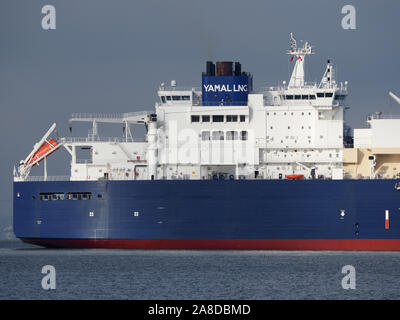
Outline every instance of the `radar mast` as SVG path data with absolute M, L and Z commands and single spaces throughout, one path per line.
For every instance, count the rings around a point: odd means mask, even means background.
M 290 33 L 290 48 L 287 52 L 287 54 L 291 55 L 291 61 L 295 60 L 295 64 L 289 83 L 288 87 L 291 88 L 301 87 L 305 85 L 304 78 L 304 60 L 306 55 L 314 54 L 314 52 L 311 45 L 307 42 L 304 43 L 303 47 L 299 48 L 297 46 L 297 42 L 293 34 L 294 33 Z

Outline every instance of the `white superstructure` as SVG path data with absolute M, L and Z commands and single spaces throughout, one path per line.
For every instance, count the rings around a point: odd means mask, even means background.
M 159 101 L 155 106 L 155 111 L 150 111 L 113 115 L 76 114 L 71 117 L 70 122 L 85 121 L 93 124 L 87 138 L 61 138 L 57 140 L 71 155 L 71 180 L 125 179 L 131 180 L 186 179 L 284 179 L 288 175 L 302 175 L 306 178 L 343 179 L 343 133 L 344 103 L 347 92 L 347 83 L 336 83 L 333 64 L 328 61 L 320 84 L 305 82 L 304 73 L 305 59 L 314 52 L 308 42 L 299 48 L 292 34 L 289 55 L 294 64 L 293 72 L 287 85 L 285 81 L 278 87 L 269 87 L 249 92 L 247 105 L 203 105 L 202 100 L 202 90 L 198 88 L 179 88 L 173 80 L 171 86 L 161 85 L 158 91 Z M 124 138 L 100 138 L 98 123 L 120 123 L 124 129 Z M 148 130 L 144 141 L 135 141 L 131 134 L 131 124 L 144 124 Z M 30 172 L 22 162 L 15 175 L 17 179 L 25 180 Z M 86 151 L 85 159 L 79 156 L 82 150 Z

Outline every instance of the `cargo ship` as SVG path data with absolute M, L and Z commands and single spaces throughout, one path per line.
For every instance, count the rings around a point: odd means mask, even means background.
M 282 250 L 400 250 L 400 139 L 399 135 L 400 117 L 378 113 L 368 117 L 366 128 L 352 130 L 345 123 L 345 115 L 349 108 L 346 102 L 348 83 L 336 81 L 334 64 L 328 59 L 320 83 L 305 82 L 304 61 L 315 52 L 309 42 L 298 43 L 292 33 L 287 53 L 293 69 L 289 82 L 283 81 L 276 87 L 253 88 L 253 75 L 243 71 L 240 63 L 231 61 L 207 62 L 201 77 L 201 88 L 179 87 L 174 79 L 168 85 L 161 83 L 158 92 L 158 99 L 153 110 L 115 114 L 72 114 L 69 120 L 71 133 L 73 123 L 84 122 L 89 124 L 88 137 L 60 137 L 55 134 L 55 122 L 34 147 L 30 154 L 14 168 L 13 199 L 13 226 L 15 235 L 24 242 L 46 247 L 61 248 Z M 47 158 L 63 147 L 71 158 L 70 176 L 65 177 L 47 175 Z M 102 137 L 99 128 L 104 122 L 122 127 L 121 137 Z M 147 132 L 142 140 L 134 138 L 132 127 L 142 124 Z M 31 170 L 39 165 L 43 167 L 43 176 L 31 176 Z

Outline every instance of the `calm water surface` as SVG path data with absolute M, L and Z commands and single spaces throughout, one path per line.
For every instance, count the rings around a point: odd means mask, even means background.
M 157 251 L 131 250 L 54 250 L 28 245 L 18 241 L 2 241 L 0 245 L 0 299 L 400 299 L 400 252 L 371 252 L 253 251 Z M 56 290 L 43 290 L 41 286 L 42 277 L 41 270 L 44 265 L 53 265 L 56 270 Z M 344 276 L 341 272 L 343 265 L 353 265 L 356 270 L 356 290 L 344 290 L 340 284 Z

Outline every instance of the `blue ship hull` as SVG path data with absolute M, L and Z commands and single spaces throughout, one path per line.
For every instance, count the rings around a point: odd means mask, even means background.
M 102 181 L 25 182 L 14 182 L 14 234 L 24 241 L 50 247 L 168 249 L 267 249 L 308 250 L 400 250 L 400 192 L 394 188 L 396 180 L 245 180 L 223 181 L 206 180 L 192 181 L 187 180 L 133 181 Z M 66 194 L 70 192 L 92 194 L 89 200 L 42 200 L 39 194 L 56 192 Z M 389 211 L 389 225 L 385 222 L 385 210 Z

